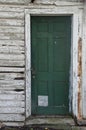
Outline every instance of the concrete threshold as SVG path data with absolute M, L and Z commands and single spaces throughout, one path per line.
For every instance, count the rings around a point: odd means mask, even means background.
M 40 129 L 45 130 L 49 130 L 53 129 L 58 130 L 86 130 L 86 127 L 84 127 L 76 126 L 76 125 L 73 118 L 71 117 L 62 117 L 64 116 L 59 117 L 55 117 L 49 116 L 51 117 L 37 116 L 31 116 L 30 118 L 26 120 L 26 126 L 31 127 L 34 129 L 37 128 L 37 130 L 42 130 Z

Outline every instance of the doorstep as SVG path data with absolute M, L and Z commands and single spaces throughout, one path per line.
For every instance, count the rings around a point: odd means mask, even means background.
M 36 116 L 31 116 L 30 118 L 26 120 L 26 126 L 32 128 L 34 130 L 35 129 L 36 130 L 35 128 L 37 128 L 37 130 L 41 130 L 43 129 L 44 130 L 52 130 L 50 129 L 54 130 L 52 129 L 59 130 L 86 130 L 86 127 L 84 127 L 76 126 L 76 125 L 73 118 L 71 117 L 62 117 L 64 116 L 60 117 L 55 117 L 49 116 L 51 117 L 38 116 L 40 117 Z

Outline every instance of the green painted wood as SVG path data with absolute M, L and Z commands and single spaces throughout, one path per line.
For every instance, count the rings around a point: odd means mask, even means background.
M 31 61 L 32 69 L 32 88 L 31 92 L 32 98 L 32 114 L 39 115 L 63 115 L 67 115 L 69 112 L 69 98 L 68 100 L 69 92 L 69 74 L 70 64 L 70 60 L 71 32 L 71 17 L 67 16 L 57 16 L 59 17 L 53 16 L 35 16 L 31 17 L 31 47 L 32 63 Z M 41 105 L 39 105 L 38 95 L 39 96 L 48 96 L 48 105 L 46 106 L 45 107 L 46 103 L 47 102 L 42 100 L 42 102 L 45 102 Z

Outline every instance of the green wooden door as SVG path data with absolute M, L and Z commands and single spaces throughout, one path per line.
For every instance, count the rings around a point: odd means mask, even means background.
M 32 101 L 32 114 L 39 115 L 56 115 L 54 114 L 61 115 L 65 115 L 69 113 L 69 98 L 68 100 L 69 92 L 69 79 L 70 59 L 70 52 L 71 26 L 71 17 L 67 16 L 34 16 L 32 17 L 31 18 L 31 52 L 32 58 L 31 62 L 32 70 L 32 88 L 31 92 L 32 98 L 31 103 Z

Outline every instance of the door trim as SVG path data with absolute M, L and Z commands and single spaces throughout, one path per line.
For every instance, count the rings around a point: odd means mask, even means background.
M 71 30 L 72 31 L 71 34 L 72 34 L 71 39 L 71 59 L 70 76 L 70 88 L 71 92 L 69 96 L 70 100 L 70 111 L 72 110 L 73 115 L 77 117 L 78 117 L 78 105 L 82 106 L 81 101 L 78 102 L 78 70 L 77 72 L 78 66 L 78 40 L 81 36 L 82 38 L 82 8 L 79 9 L 79 6 L 72 6 L 70 9 L 70 5 L 68 6 L 61 6 L 57 7 L 52 5 L 51 7 L 47 6 L 47 8 L 44 8 L 44 6 L 40 6 L 40 9 L 39 6 L 35 8 L 35 6 L 29 9 L 25 9 L 25 43 L 26 61 L 26 68 L 25 72 L 26 76 L 26 104 L 25 102 L 26 108 L 26 118 L 28 118 L 31 114 L 31 27 L 30 29 L 31 23 L 31 16 L 71 16 L 72 19 L 71 20 L 72 27 Z M 82 113 L 82 108 L 81 111 Z

